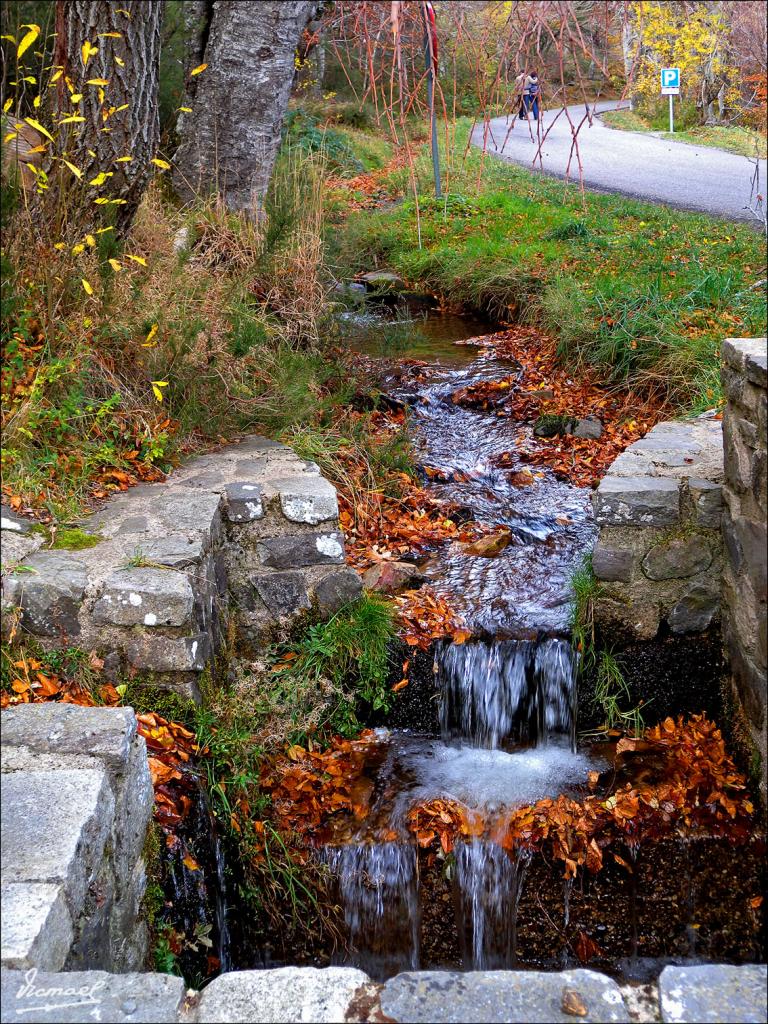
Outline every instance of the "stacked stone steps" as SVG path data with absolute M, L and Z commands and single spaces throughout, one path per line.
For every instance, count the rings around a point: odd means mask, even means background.
M 0 895 L 2 918 L 2 966 L 56 971 L 100 967 L 107 970 L 141 969 L 147 952 L 148 932 L 140 914 L 146 879 L 142 853 L 154 801 L 144 739 L 138 735 L 136 718 L 131 708 L 83 708 L 65 704 L 22 705 L 2 712 L 2 884 Z
M 208 1024 L 228 1022 L 287 1024 L 294 1022 L 430 1022 L 434 1024 L 487 1024 L 524 1022 L 528 1024 L 564 1024 L 575 1021 L 594 1022 L 662 1021 L 671 1024 L 703 1024 L 726 1021 L 732 1024 L 758 1024 L 765 1021 L 766 966 L 705 965 L 664 968 L 657 984 L 632 989 L 596 972 L 582 969 L 559 972 L 492 971 L 463 973 L 430 971 L 400 974 L 383 984 L 373 983 L 363 972 L 350 968 L 287 968 L 229 973 L 216 979 L 201 992 L 186 991 L 181 978 L 158 974 L 115 975 L 96 971 L 64 974 L 40 973 L 33 977 L 17 971 L 2 972 L 2 1022 L 92 1022 L 166 1022 L 170 1024 Z
M 199 699 L 198 678 L 220 646 L 230 610 L 237 616 L 238 638 L 242 646 L 257 649 L 313 604 L 327 614 L 362 593 L 358 575 L 344 565 L 344 539 L 339 529 L 336 489 L 320 475 L 317 465 L 300 460 L 287 446 L 258 437 L 195 459 L 171 475 L 166 484 L 141 485 L 116 498 L 85 525 L 99 543 L 79 551 L 43 550 L 28 523 L 4 509 L 2 604 L 6 633 L 17 622 L 19 630 L 50 646 L 76 646 L 102 653 L 108 674 L 116 681 L 126 670 L 157 674 L 161 683 L 193 699 Z

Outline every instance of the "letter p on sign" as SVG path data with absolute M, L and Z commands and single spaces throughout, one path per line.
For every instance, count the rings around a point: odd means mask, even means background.
M 661 71 L 661 95 L 677 95 L 680 91 L 680 68 L 663 68 Z

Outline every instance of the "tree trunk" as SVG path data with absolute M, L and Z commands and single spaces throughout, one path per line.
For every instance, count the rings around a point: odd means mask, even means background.
M 188 200 L 200 193 L 220 191 L 229 209 L 258 213 L 273 170 L 294 75 L 295 52 L 303 30 L 318 8 L 317 2 L 261 2 L 255 5 L 246 0 L 214 0 L 202 30 L 206 40 L 201 62 L 208 65 L 204 72 L 188 80 L 191 87 L 185 104 L 194 110 L 184 118 L 178 152 L 175 158 L 174 182 L 180 195 Z
M 86 119 L 61 126 L 57 140 L 57 151 L 81 171 L 83 186 L 103 173 L 110 175 L 98 186 L 92 187 L 86 196 L 85 211 L 107 213 L 122 232 L 129 226 L 153 170 L 151 160 L 156 157 L 159 140 L 158 86 L 161 25 L 164 5 L 162 0 L 126 0 L 122 3 L 57 0 L 57 51 L 66 70 L 52 100 L 60 116 L 77 115 Z M 111 202 L 93 205 L 97 198 L 106 198 Z M 90 48 L 86 61 L 84 49 L 86 42 Z M 73 103 L 72 94 L 83 97 Z M 87 84 L 91 80 L 108 84 Z

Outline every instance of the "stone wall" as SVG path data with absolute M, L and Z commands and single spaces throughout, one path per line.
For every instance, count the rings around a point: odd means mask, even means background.
M 596 607 L 596 619 L 604 635 L 624 643 L 655 638 L 662 624 L 673 634 L 697 633 L 706 629 L 719 620 L 722 565 L 721 519 L 723 467 L 721 423 L 711 417 L 657 424 L 646 437 L 627 448 L 614 462 L 593 496 L 595 515 L 600 531 L 593 557 L 593 569 L 600 586 Z
M 137 721 L 130 708 L 84 708 L 66 704 L 22 705 L 2 712 L 2 805 L 2 967 L 53 971 L 95 969 L 122 971 L 142 969 L 147 954 L 148 934 L 140 909 L 146 882 L 142 852 L 154 802 L 144 739 L 137 734 Z
M 0 1001 L 0 1019 L 5 1023 L 18 1022 L 89 1024 L 94 1020 L 118 1024 L 147 1021 L 187 1024 L 266 1022 L 270 1024 L 361 1022 L 434 1022 L 438 1024 L 457 1022 L 566 1024 L 580 1019 L 586 1022 L 704 1022 L 735 1021 L 765 1022 L 766 965 L 665 966 L 656 984 L 622 986 L 599 972 L 583 969 L 556 972 L 499 970 L 470 972 L 433 971 L 401 973 L 383 984 L 372 982 L 363 972 L 352 968 L 285 968 L 227 973 L 215 979 L 201 992 L 186 992 L 183 979 L 163 974 L 117 975 L 94 971 L 71 974 L 40 973 L 32 977 L 17 971 L 3 971 Z
M 336 491 L 314 464 L 302 461 L 287 447 L 257 436 L 242 443 L 191 461 L 162 484 L 141 485 L 115 498 L 84 527 L 98 541 L 94 546 L 75 551 L 42 549 L 42 538 L 30 529 L 30 524 L 3 507 L 2 528 L 3 571 L 2 600 L 4 633 L 29 634 L 47 647 L 76 646 L 101 653 L 107 673 L 116 680 L 128 673 L 152 674 L 159 683 L 198 700 L 200 675 L 222 644 L 230 616 L 236 620 L 239 645 L 257 649 L 314 604 L 328 614 L 361 593 L 360 577 L 344 564 L 344 539 L 339 529 Z
M 768 428 L 766 381 L 766 339 L 735 339 L 724 342 L 722 378 L 726 403 L 723 420 L 725 472 L 723 529 L 726 555 L 723 578 L 724 638 L 735 693 L 745 713 L 752 741 L 762 760 L 762 787 L 765 794 L 768 757 L 766 751 L 766 603 L 768 542 L 766 523 L 768 513 L 766 435 Z

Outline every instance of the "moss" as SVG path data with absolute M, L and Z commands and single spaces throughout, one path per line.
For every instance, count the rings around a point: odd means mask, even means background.
M 81 550 L 90 548 L 99 544 L 102 539 L 99 535 L 87 533 L 79 528 L 60 527 L 53 531 L 46 527 L 38 524 L 32 527 L 30 532 L 41 535 L 46 539 L 48 548 L 56 550 Z
M 133 707 L 137 714 L 154 713 L 168 720 L 180 722 L 185 725 L 194 725 L 198 709 L 194 701 L 163 689 L 154 680 L 139 678 L 126 683 L 123 698 L 124 705 Z

